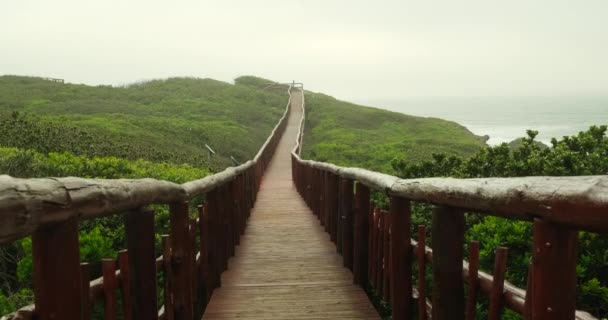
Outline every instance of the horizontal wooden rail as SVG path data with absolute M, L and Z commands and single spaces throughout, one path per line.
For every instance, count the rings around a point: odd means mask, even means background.
M 115 290 L 122 290 L 124 319 L 166 319 L 175 320 L 199 318 L 214 289 L 221 285 L 221 273 L 227 269 L 227 261 L 233 254 L 256 198 L 262 176 L 286 127 L 291 101 L 289 94 L 289 100 L 282 116 L 254 158 L 244 164 L 182 185 L 152 179 L 112 180 L 73 178 L 19 179 L 0 175 L 0 244 L 33 234 L 35 305 L 27 306 L 0 319 L 90 319 L 91 304 L 104 301 L 105 319 L 116 319 Z M 104 276 L 89 282 L 90 265 L 80 265 L 77 221 L 117 214 L 125 215 L 127 251 L 122 251 L 119 257 L 110 257 L 103 262 Z M 155 258 L 155 213 L 145 208 L 152 203 L 169 205 L 170 234 L 163 238 L 163 256 Z M 197 196 L 205 196 L 205 206 L 197 208 L 198 219 L 191 219 L 189 200 Z M 163 303 L 157 302 L 157 273 L 163 273 L 165 295 Z
M 344 258 L 345 266 L 352 267 L 355 283 L 371 286 L 379 296 L 392 304 L 392 319 L 412 319 L 413 310 L 417 308 L 419 320 L 431 315 L 433 319 L 465 319 L 465 308 L 467 319 L 473 319 L 477 292 L 485 294 L 490 300 L 489 319 L 498 319 L 504 306 L 531 319 L 596 319 L 589 314 L 575 309 L 576 287 L 577 231 L 608 232 L 608 176 L 495 178 L 471 179 L 438 178 L 404 179 L 363 169 L 340 167 L 333 164 L 301 159 L 300 155 L 302 146 L 305 120 L 304 91 L 299 133 L 292 151 L 292 174 L 296 188 L 313 211 L 323 221 L 337 219 L 350 222 L 341 224 L 339 229 L 331 226 L 327 229 L 332 239 L 339 234 L 343 238 L 336 242 Z M 472 252 L 472 266 L 464 258 L 464 211 L 534 222 L 532 257 L 527 290 L 521 289 L 504 280 L 508 248 L 498 248 L 496 255 L 496 263 L 493 275 L 478 270 L 479 264 L 478 253 Z M 409 240 L 411 229 L 411 203 L 416 201 L 435 205 L 432 222 L 432 248 L 418 248 L 416 240 Z M 413 288 L 411 281 L 413 261 L 424 268 L 427 264 L 433 268 L 432 303 L 426 297 L 425 272 L 419 271 L 419 283 Z M 369 191 L 381 192 L 391 198 L 388 212 L 369 207 Z M 327 176 L 336 176 L 347 188 L 341 188 L 337 199 L 333 200 L 323 185 Z M 323 209 L 333 206 L 324 199 L 332 199 L 339 208 L 333 212 Z M 419 229 L 418 237 L 425 241 L 426 229 Z M 353 203 L 355 207 L 354 224 L 349 219 Z M 469 296 L 465 298 L 464 282 L 469 284 Z
M 301 160 L 294 150 L 293 157 L 295 162 L 301 165 L 336 174 L 341 177 L 357 181 L 371 188 L 393 196 L 405 197 L 411 200 L 466 209 L 473 211 L 514 219 L 531 221 L 536 217 L 547 221 L 596 232 L 608 232 L 608 176 L 545 177 L 501 178 L 489 178 L 467 179 L 443 178 L 402 179 L 396 177 L 359 168 L 344 168 L 329 164 L 308 160 Z

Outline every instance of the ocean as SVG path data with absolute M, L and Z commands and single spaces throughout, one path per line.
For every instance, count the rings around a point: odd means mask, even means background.
M 591 96 L 579 96 L 577 97 L 516 97 L 502 98 L 494 97 L 472 98 L 411 98 L 396 100 L 379 100 L 359 101 L 363 104 L 417 116 L 440 118 L 454 121 L 466 127 L 476 135 L 486 135 L 490 137 L 487 144 L 494 145 L 513 140 L 526 135 L 526 130 L 531 129 L 539 131 L 538 140 L 550 146 L 550 140 L 554 137 L 559 139 L 586 130 L 592 125 L 608 125 L 608 96 L 603 97 Z

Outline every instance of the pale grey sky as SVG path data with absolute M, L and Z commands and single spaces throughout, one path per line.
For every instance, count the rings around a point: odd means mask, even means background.
M 472 96 L 608 94 L 608 0 L 570 0 L 348 1 L 287 0 L 249 1 L 164 1 L 2 0 L 0 4 L 0 74 L 36 75 L 63 78 L 70 82 L 93 84 L 123 84 L 141 80 L 174 76 L 194 76 L 229 81 L 240 75 L 252 74 L 280 81 L 303 81 L 307 88 L 350 100 L 394 99 L 413 96 Z

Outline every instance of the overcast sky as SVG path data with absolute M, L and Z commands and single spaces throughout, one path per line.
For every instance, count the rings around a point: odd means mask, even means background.
M 279 81 L 303 81 L 307 88 L 349 100 L 397 99 L 405 97 L 422 96 L 600 95 L 608 93 L 608 0 L 540 0 L 376 1 L 288 1 L 193 1 L 165 1 L 1 0 L 0 5 L 0 74 L 36 75 L 63 78 L 70 82 L 93 84 L 123 84 L 141 80 L 174 76 L 207 77 L 230 82 L 239 75 L 251 74 Z

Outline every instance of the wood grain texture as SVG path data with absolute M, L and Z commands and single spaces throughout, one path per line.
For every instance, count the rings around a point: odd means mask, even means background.
M 236 250 L 236 255 L 229 260 L 229 269 L 222 274 L 222 287 L 215 290 L 202 319 L 379 319 L 378 314 L 362 289 L 352 284 L 352 274 L 343 264 L 328 235 L 296 191 L 292 181 L 290 155 L 293 140 L 297 133 L 300 109 L 292 108 L 286 132 L 282 139 L 262 181 L 260 190 L 246 230 Z M 293 103 L 301 103 L 295 97 Z

